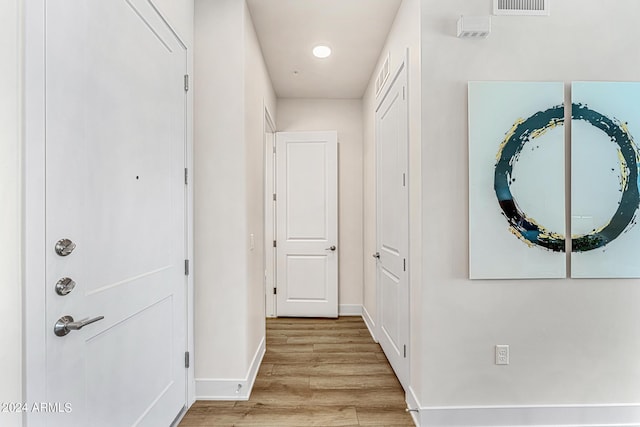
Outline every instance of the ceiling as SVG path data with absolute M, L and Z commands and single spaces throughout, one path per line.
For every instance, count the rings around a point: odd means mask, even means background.
M 395 16 L 402 0 L 246 0 L 276 94 L 280 98 L 362 98 Z M 324 59 L 315 58 L 312 54 L 313 47 L 323 43 L 331 47 L 333 55 Z

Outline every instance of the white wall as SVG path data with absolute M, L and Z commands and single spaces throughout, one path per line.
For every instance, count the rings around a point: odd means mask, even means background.
M 339 166 L 338 171 L 339 183 L 339 304 L 344 311 L 351 305 L 362 306 L 363 288 L 363 234 L 362 219 L 363 211 L 362 200 L 363 194 L 362 179 L 363 158 L 362 145 L 362 101 L 349 99 L 286 99 L 280 98 L 277 107 L 277 131 L 310 131 L 337 130 L 338 134 Z
M 364 168 L 364 307 L 371 320 L 376 321 L 376 261 L 371 255 L 376 252 L 376 173 L 375 110 L 379 101 L 375 99 L 375 80 L 385 58 L 390 54 L 390 71 L 392 77 L 407 56 L 408 50 L 408 103 L 409 125 L 409 225 L 410 239 L 409 243 L 410 291 L 410 366 L 410 383 L 414 393 L 420 390 L 421 350 L 419 324 L 422 315 L 421 298 L 421 276 L 422 272 L 421 243 L 421 157 L 421 71 L 420 0 L 403 0 L 386 41 L 366 92 L 363 98 Z
M 263 119 L 264 103 L 274 113 L 275 99 L 245 2 L 234 0 L 197 0 L 195 4 L 195 69 L 194 74 L 195 108 L 195 243 L 196 329 L 196 392 L 198 398 L 242 398 L 247 396 L 252 367 L 264 338 L 264 306 L 263 183 Z M 250 250 L 250 233 L 255 235 L 255 248 Z M 236 393 L 238 383 L 242 385 L 240 393 Z
M 21 267 L 22 254 L 21 215 L 21 156 L 22 143 L 21 126 L 22 122 L 21 105 L 22 68 L 21 63 L 21 1 L 13 0 L 0 3 L 0 55 L 3 59 L 0 63 L 0 190 L 0 235 L 6 244 L 0 245 L 0 324 L 5 325 L 0 341 L 0 402 L 22 402 L 22 296 Z M 0 413 L 0 425 L 9 427 L 21 425 L 21 414 Z
M 196 378 L 241 378 L 246 373 L 246 326 L 248 315 L 245 304 L 247 291 L 246 250 L 246 175 L 244 132 L 244 85 L 242 74 L 244 60 L 243 27 L 243 3 L 233 0 L 211 1 L 203 0 L 195 2 L 195 59 L 194 82 L 195 100 L 194 129 L 195 243 L 194 273 L 196 288 L 196 348 L 195 361 Z
M 245 235 L 245 239 L 249 242 L 250 234 L 254 234 L 254 249 L 248 251 L 248 268 L 249 272 L 247 309 L 249 318 L 247 363 L 250 363 L 265 335 L 265 305 L 264 282 L 265 273 L 264 180 L 265 173 L 264 168 L 265 145 L 264 138 L 264 108 L 268 110 L 272 118 L 276 121 L 276 99 L 249 11 L 245 3 L 244 12 L 245 46 L 245 131 L 247 184 L 246 207 L 248 214 L 247 230 L 249 234 Z
M 640 403 L 640 280 L 601 280 L 597 279 L 468 281 L 468 241 L 467 80 L 563 81 L 582 80 L 638 81 L 640 57 L 633 44 L 640 36 L 637 18 L 640 14 L 640 3 L 635 0 L 608 2 L 593 0 L 566 0 L 553 2 L 551 17 L 493 17 L 491 36 L 485 40 L 464 40 L 455 38 L 456 19 L 461 15 L 486 15 L 490 13 L 490 3 L 473 0 L 453 0 L 442 2 L 422 0 L 422 72 L 423 261 L 424 283 L 422 299 L 422 366 L 420 399 L 423 406 L 530 405 Z M 511 364 L 505 367 L 493 365 L 495 344 L 510 344 Z

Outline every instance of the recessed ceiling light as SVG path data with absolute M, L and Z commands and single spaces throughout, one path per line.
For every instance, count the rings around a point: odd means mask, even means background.
M 313 55 L 318 58 L 326 58 L 331 55 L 331 48 L 325 45 L 318 45 L 313 48 Z

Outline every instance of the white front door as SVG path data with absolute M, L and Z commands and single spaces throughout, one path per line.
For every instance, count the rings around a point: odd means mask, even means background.
M 405 388 L 408 384 L 408 363 L 409 311 L 408 275 L 408 182 L 408 117 L 406 93 L 406 72 L 404 63 L 391 83 L 376 112 L 377 180 L 377 251 L 378 260 L 377 278 L 379 341 L 398 378 Z
M 186 68 L 186 49 L 147 0 L 79 1 L 53 0 L 46 3 L 46 326 L 46 401 L 61 403 L 62 410 L 46 414 L 47 425 L 76 427 L 169 426 L 186 403 L 186 287 L 185 264 L 186 242 L 184 169 L 185 165 L 186 103 L 183 78 Z M 54 248 L 61 239 L 67 239 L 77 246 L 70 254 L 58 254 Z
M 277 230 L 276 234 L 277 270 L 277 315 L 303 317 L 338 317 L 338 251 L 337 160 L 337 131 L 325 132 L 282 132 L 276 134 L 276 166 Z

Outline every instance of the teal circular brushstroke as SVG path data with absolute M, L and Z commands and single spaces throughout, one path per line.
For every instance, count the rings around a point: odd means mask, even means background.
M 515 127 L 512 134 L 503 143 L 495 166 L 494 177 L 494 190 L 503 213 L 509 223 L 521 238 L 533 245 L 539 246 L 555 252 L 565 252 L 565 239 L 537 224 L 519 208 L 510 188 L 513 166 L 517 160 L 525 144 L 545 130 L 553 126 L 564 124 L 564 107 L 559 105 L 536 113 Z M 639 175 L 638 170 L 638 150 L 632 138 L 619 123 L 581 104 L 572 104 L 572 119 L 583 120 L 607 134 L 618 146 L 626 164 L 629 174 L 618 209 L 609 222 L 602 228 L 572 240 L 572 252 L 585 252 L 602 247 L 614 240 L 630 226 L 634 225 L 636 213 L 640 204 L 640 194 L 638 188 Z
M 556 125 L 564 124 L 564 105 L 559 105 L 536 113 L 516 126 L 509 138 L 502 145 L 500 155 L 496 163 L 494 173 L 494 190 L 503 213 L 512 228 L 517 231 L 521 238 L 530 243 L 557 252 L 565 252 L 565 239 L 560 237 L 556 234 L 545 229 L 527 217 L 517 204 L 511 192 L 511 179 L 513 167 L 526 143 L 533 139 L 536 133 Z
M 638 150 L 631 136 L 617 120 L 613 120 L 589 108 L 583 104 L 572 104 L 572 119 L 577 120 L 583 120 L 607 134 L 618 147 L 625 162 L 628 175 L 625 185 L 622 189 L 622 196 L 618 208 L 608 223 L 600 229 L 579 237 L 572 240 L 572 252 L 584 252 L 603 247 L 614 240 L 629 227 L 634 225 L 637 210 L 640 205 L 640 195 L 638 187 Z

